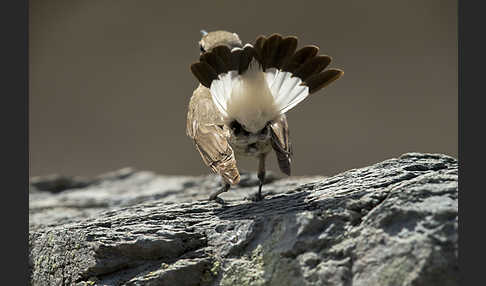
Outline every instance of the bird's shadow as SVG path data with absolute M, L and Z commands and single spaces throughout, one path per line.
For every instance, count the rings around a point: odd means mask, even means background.
M 302 191 L 296 191 L 285 193 L 271 194 L 273 193 L 265 194 L 264 200 L 256 201 L 246 200 L 242 203 L 236 204 L 230 203 L 220 204 L 219 208 L 214 209 L 214 213 L 218 218 L 226 220 L 250 220 L 276 216 L 290 213 L 304 210 L 308 210 L 312 208 L 312 205 L 308 203 L 306 199 L 310 192 L 309 190 L 304 190 Z

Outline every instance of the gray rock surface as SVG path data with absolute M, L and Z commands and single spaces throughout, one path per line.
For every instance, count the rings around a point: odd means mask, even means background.
M 225 206 L 207 200 L 208 195 L 220 182 L 216 176 L 189 177 L 161 176 L 148 172 L 125 169 L 92 179 L 58 177 L 32 178 L 29 202 L 30 215 L 29 258 L 32 285 L 354 285 L 458 285 L 458 166 L 456 158 L 438 154 L 409 153 L 368 167 L 350 170 L 332 177 L 293 177 L 281 179 L 271 175 L 265 189 L 268 193 L 264 201 L 256 202 L 246 199 L 256 191 L 257 180 L 255 174 L 245 175 L 240 186 L 221 196 L 226 202 Z

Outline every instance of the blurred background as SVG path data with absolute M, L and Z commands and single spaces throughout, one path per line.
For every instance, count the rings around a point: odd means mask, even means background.
M 320 52 L 334 57 L 330 67 L 341 68 L 346 72 L 341 79 L 306 100 L 287 114 L 295 153 L 292 169 L 294 175 L 332 175 L 345 170 L 361 167 L 411 151 L 458 155 L 458 114 L 457 1 L 449 0 L 371 1 L 233 1 L 85 0 L 30 0 L 30 99 L 30 176 L 52 174 L 91 176 L 128 166 L 164 174 L 199 175 L 209 173 L 190 139 L 185 134 L 187 104 L 197 83 L 188 66 L 199 58 L 200 30 L 222 29 L 238 33 L 243 42 L 252 42 L 258 35 L 276 33 L 299 36 L 300 45 L 314 44 L 320 47 Z M 241 169 L 256 171 L 257 160 L 248 159 L 238 162 Z M 273 153 L 269 161 L 269 169 L 279 172 Z

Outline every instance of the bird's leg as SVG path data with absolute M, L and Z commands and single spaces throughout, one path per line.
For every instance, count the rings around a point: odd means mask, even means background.
M 229 190 L 231 185 L 229 183 L 225 182 L 223 182 L 224 185 L 219 189 L 215 191 L 210 194 L 209 200 L 214 200 L 219 203 L 223 204 L 224 202 L 224 200 L 218 197 L 218 195 Z
M 265 170 L 265 164 L 266 154 L 263 154 L 259 156 L 259 166 L 258 171 L 259 187 L 258 192 L 256 196 L 256 200 L 259 201 L 263 199 L 262 193 L 261 193 L 265 178 L 266 171 Z

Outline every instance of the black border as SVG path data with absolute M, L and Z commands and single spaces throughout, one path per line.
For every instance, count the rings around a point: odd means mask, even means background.
M 459 94 L 458 99 L 459 113 L 459 140 L 458 144 L 459 150 L 459 259 L 461 285 L 481 285 L 483 268 L 481 258 L 485 252 L 484 248 L 485 242 L 483 234 L 484 224 L 484 201 L 480 197 L 484 196 L 484 190 L 479 181 L 484 175 L 481 159 L 485 144 L 483 137 L 485 106 L 477 100 L 484 97 L 485 82 L 484 69 L 484 54 L 486 50 L 484 43 L 484 6 L 484 1 L 458 1 L 458 84 Z M 468 138 L 466 134 L 470 134 L 472 138 Z
M 2 279 L 10 280 L 14 283 L 2 282 L 7 285 L 29 285 L 28 268 L 28 192 L 29 170 L 28 119 L 28 17 L 29 13 L 28 6 L 28 0 L 13 0 L 11 1 L 2 1 L 0 7 L 0 22 L 1 52 L 2 58 L 0 66 L 3 72 L 1 79 L 1 113 L 0 117 L 2 152 L 1 165 L 3 169 L 1 174 L 2 182 L 2 196 L 3 200 L 1 214 L 3 225 L 2 238 L 3 254 L 5 267 Z

